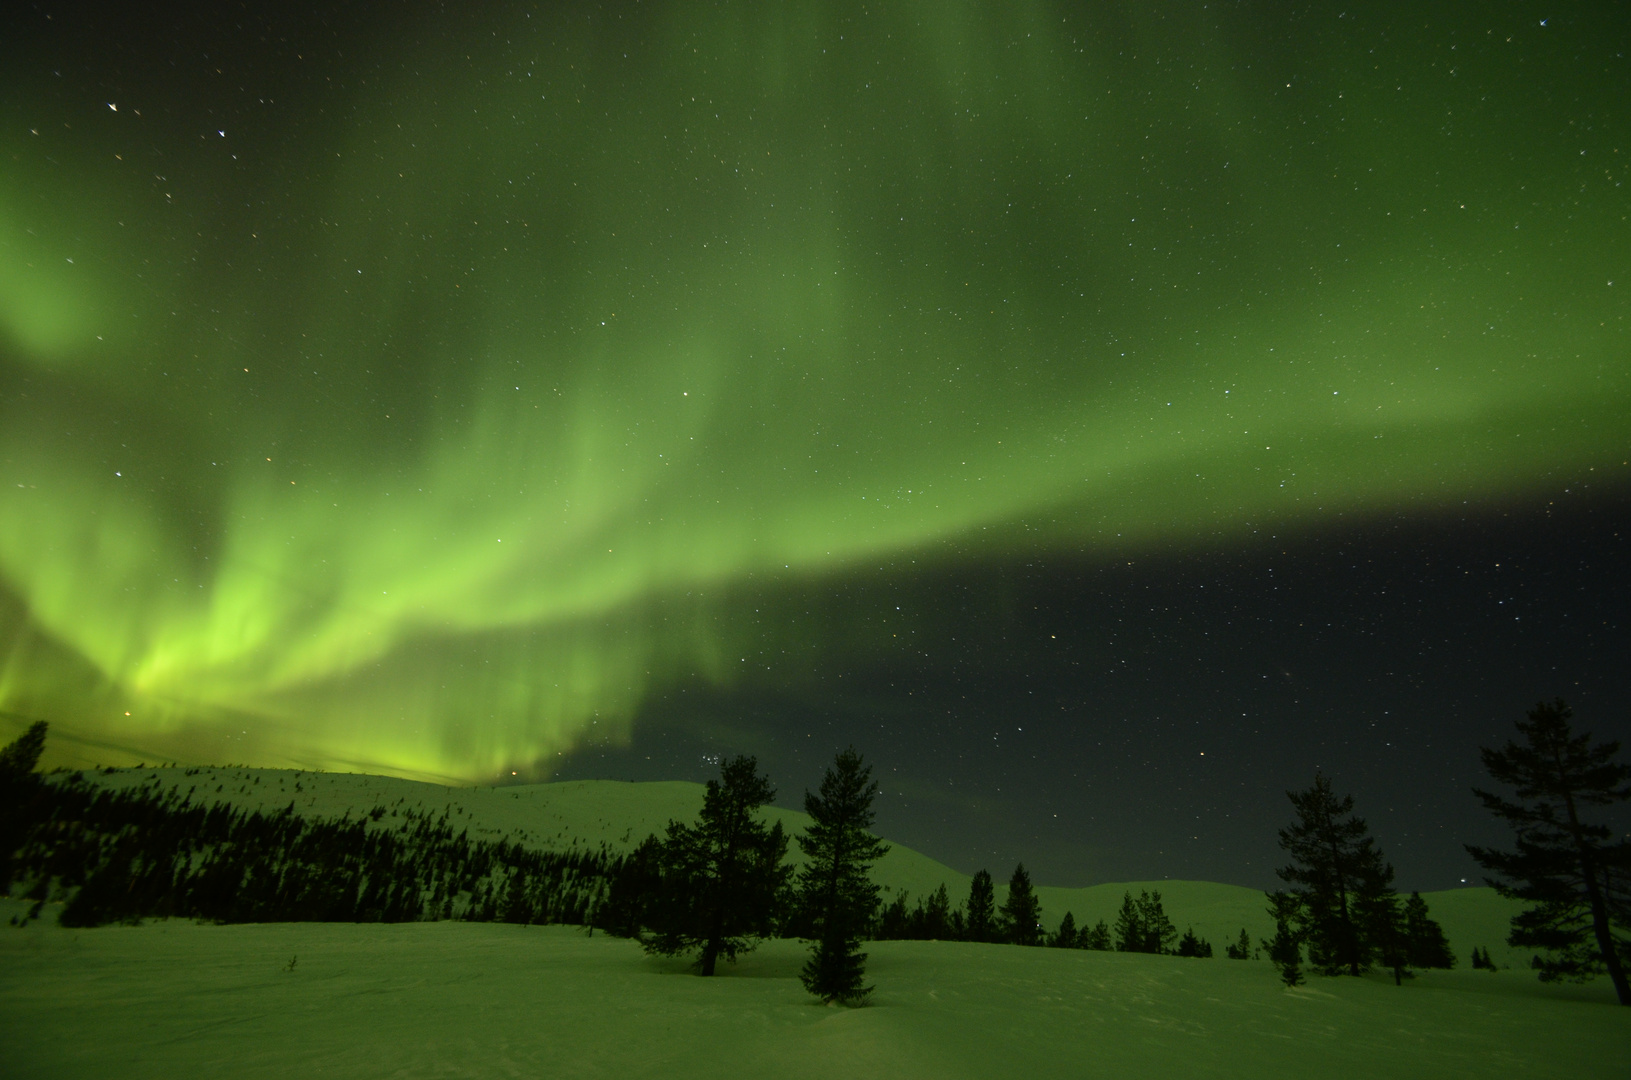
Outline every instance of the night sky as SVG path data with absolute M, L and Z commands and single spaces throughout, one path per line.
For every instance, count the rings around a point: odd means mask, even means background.
M 1538 698 L 1566 697 L 1585 730 L 1631 741 L 1631 130 L 1631 33 L 1621 5 L 1376 5 L 932 3 L 164 5 L 7 4 L 0 18 L 0 735 L 49 719 L 52 763 L 223 762 L 373 771 L 462 784 L 566 778 L 707 779 L 720 755 L 755 753 L 790 806 L 850 742 L 879 769 L 879 831 L 967 871 L 1025 863 L 1047 885 L 1172 876 L 1271 886 L 1286 791 L 1323 770 L 1356 799 L 1407 889 L 1478 880 L 1460 844 L 1504 839 L 1471 796 L 1479 759 Z

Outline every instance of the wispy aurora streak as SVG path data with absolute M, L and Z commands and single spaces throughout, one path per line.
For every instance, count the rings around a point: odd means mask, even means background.
M 1537 30 L 1386 45 L 1350 20 L 1294 44 L 1144 6 L 1090 20 L 1048 4 L 1014 6 L 999 18 L 939 2 L 870 14 L 851 4 L 712 13 L 682 3 L 631 24 L 508 12 L 453 43 L 438 23 L 384 41 L 329 93 L 321 118 L 235 102 L 221 131 L 163 131 L 133 86 L 126 102 L 48 99 L 28 84 L 5 87 L 31 124 L 6 128 L 0 191 L 0 604 L 0 710 L 52 718 L 66 735 L 145 756 L 354 767 L 464 779 L 542 768 L 594 729 L 615 737 L 651 689 L 679 676 L 733 679 L 746 636 L 729 590 L 749 577 L 807 583 L 889 555 L 933 557 L 947 539 L 997 560 L 1036 546 L 1129 548 L 1328 523 L 1334 516 L 1519 497 L 1565 477 L 1620 477 L 1631 412 L 1626 342 L 1624 125 L 1566 126 L 1508 77 L 1518 49 L 1546 61 Z

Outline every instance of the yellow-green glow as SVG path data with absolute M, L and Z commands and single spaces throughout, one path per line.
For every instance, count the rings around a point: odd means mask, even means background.
M 749 576 L 808 581 L 947 541 L 1001 559 L 1028 545 L 1117 548 L 1226 539 L 1258 527 L 1320 527 L 1347 515 L 1517 498 L 1570 478 L 1620 479 L 1631 413 L 1622 270 L 1628 238 L 1616 130 L 1570 136 L 1478 101 L 1512 93 L 1494 52 L 1404 96 L 1394 69 L 1429 72 L 1432 46 L 1361 64 L 1370 41 L 1332 36 L 1322 54 L 1280 58 L 1274 80 L 1236 32 L 1135 12 L 1095 26 L 1035 4 L 1005 15 L 935 2 L 868 17 L 849 5 L 714 13 L 684 3 L 613 29 L 506 16 L 455 47 L 434 27 L 381 43 L 320 125 L 250 116 L 226 133 L 172 148 L 163 185 L 123 158 L 152 137 L 129 111 L 107 110 L 69 134 L 7 131 L 8 159 L 24 163 L 0 185 L 0 576 L 11 595 L 0 655 L 0 710 L 52 717 L 67 735 L 155 756 L 304 764 L 467 779 L 541 767 L 593 731 L 615 739 L 648 692 L 680 674 L 730 680 L 745 631 L 728 593 Z M 70 176 L 47 166 L 45 139 L 72 146 Z M 1445 135 L 1443 109 L 1467 114 Z

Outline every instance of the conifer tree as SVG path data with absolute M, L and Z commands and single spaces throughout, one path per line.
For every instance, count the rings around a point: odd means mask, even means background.
M 1589 807 L 1606 807 L 1631 798 L 1631 765 L 1616 761 L 1618 742 L 1592 743 L 1589 733 L 1573 734 L 1571 709 L 1560 699 L 1551 704 L 1540 703 L 1516 724 L 1524 742 L 1509 741 L 1501 750 L 1481 749 L 1484 765 L 1494 780 L 1515 789 L 1516 802 L 1475 788 L 1486 808 L 1509 824 L 1517 835 L 1515 852 L 1468 846 L 1469 854 L 1498 877 L 1486 879 L 1502 896 L 1526 902 L 1527 907 L 1513 918 L 1508 944 L 1546 951 L 1538 966 L 1542 981 L 1583 980 L 1607 971 L 1621 1005 L 1631 1005 L 1631 987 L 1626 968 L 1631 956 L 1631 839 L 1615 838 L 1609 826 L 1585 820 Z
M 1011 876 L 1008 894 L 1001 908 L 1001 927 L 1003 936 L 1009 943 L 1030 946 L 1041 945 L 1044 933 L 1041 926 L 1041 910 L 1039 901 L 1034 893 L 1028 873 L 1020 862 Z
M 787 840 L 779 822 L 768 829 L 755 813 L 775 797 L 768 780 L 757 773 L 756 759 L 743 755 L 722 764 L 720 780 L 707 782 L 701 814 L 695 826 L 671 820 L 662 847 L 663 878 L 659 897 L 647 914 L 651 932 L 642 938 L 646 951 L 670 956 L 699 949 L 698 965 L 702 975 L 713 976 L 720 954 L 732 961 L 773 932 L 790 871 L 784 864 Z
M 929 898 L 924 910 L 923 937 L 928 940 L 955 940 L 957 936 L 952 923 L 952 914 L 947 888 L 943 882 Z
M 1309 948 L 1310 960 L 1328 974 L 1359 974 L 1370 965 L 1376 945 L 1366 927 L 1366 910 L 1378 910 L 1392 890 L 1393 868 L 1385 863 L 1363 819 L 1352 815 L 1353 797 L 1336 798 L 1328 778 L 1318 773 L 1307 791 L 1286 793 L 1296 809 L 1298 822 L 1280 831 L 1280 845 L 1292 858 L 1291 864 L 1276 873 L 1294 888 L 1287 893 L 1297 901 L 1290 917 Z
M 0 750 L 0 896 L 8 894 L 11 883 L 14 853 L 23 844 L 28 827 L 27 819 L 34 816 L 26 810 L 33 800 L 39 784 L 33 772 L 44 749 L 47 727 L 44 721 L 36 721 L 23 734 Z
M 975 942 L 990 942 L 995 940 L 995 930 L 994 887 L 989 873 L 982 868 L 973 876 L 966 912 L 964 933 L 967 940 Z
M 1262 943 L 1264 950 L 1279 970 L 1284 983 L 1288 988 L 1303 984 L 1304 980 L 1301 971 L 1301 937 L 1295 926 L 1302 907 L 1297 897 L 1285 891 L 1277 891 L 1269 894 L 1270 906 L 1269 913 L 1275 922 L 1276 932 L 1273 938 Z
M 1112 951 L 1113 943 L 1110 927 L 1102 918 L 1091 928 L 1083 927 L 1078 935 L 1077 947 L 1088 950 L 1097 951 Z
M 859 952 L 859 943 L 870 926 L 878 906 L 879 889 L 870 879 L 871 866 L 890 849 L 869 831 L 875 817 L 871 806 L 879 790 L 861 756 L 850 748 L 839 754 L 824 775 L 819 795 L 806 792 L 805 808 L 813 823 L 797 840 L 808 861 L 798 877 L 802 906 L 809 915 L 813 940 L 813 953 L 800 974 L 805 989 L 825 1002 L 861 1003 L 874 988 L 862 985 L 867 954 Z M 904 917 L 905 892 L 897 900 Z
M 1413 891 L 1405 904 L 1404 911 L 1407 962 L 1410 966 L 1422 968 L 1452 968 L 1455 964 L 1455 958 L 1442 928 L 1429 914 L 1428 906 L 1419 893 Z
M 0 750 L 0 783 L 8 783 L 32 773 L 44 749 L 48 724 L 43 721 L 36 721 L 29 726 L 23 734 Z
M 1049 939 L 1048 944 L 1053 947 L 1064 948 L 1078 948 L 1078 934 L 1073 914 L 1068 910 L 1062 918 L 1058 929 Z
M 1115 929 L 1115 947 L 1117 951 L 1162 954 L 1172 952 L 1177 932 L 1164 910 L 1160 891 L 1141 890 L 1139 898 L 1134 898 L 1126 891 Z
M 1226 956 L 1230 959 L 1245 960 L 1250 958 L 1252 946 L 1250 937 L 1247 930 L 1243 927 L 1237 940 L 1234 944 L 1226 945 Z
M 1194 933 L 1192 927 L 1188 927 L 1179 941 L 1174 954 L 1179 957 L 1194 958 L 1202 956 L 1202 941 Z

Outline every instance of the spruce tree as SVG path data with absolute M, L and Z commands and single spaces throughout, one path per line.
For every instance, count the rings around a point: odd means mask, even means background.
M 1067 911 L 1062 918 L 1058 930 L 1050 937 L 1048 944 L 1053 947 L 1064 948 L 1076 948 L 1078 944 L 1078 934 L 1073 914 Z
M 44 749 L 48 724 L 43 721 L 36 721 L 29 726 L 23 734 L 0 750 L 0 784 L 13 782 L 33 772 Z
M 784 864 L 787 842 L 780 822 L 767 829 L 756 813 L 775 797 L 768 780 L 757 773 L 756 759 L 743 755 L 722 764 L 720 780 L 707 782 L 702 811 L 695 826 L 671 820 L 662 847 L 662 883 L 659 896 L 646 915 L 651 932 L 641 938 L 647 951 L 671 956 L 699 949 L 698 966 L 704 977 L 714 975 L 719 955 L 731 960 L 753 948 L 757 939 L 773 934 L 790 871 Z
M 808 861 L 798 877 L 802 906 L 810 918 L 814 949 L 800 976 L 805 988 L 824 1002 L 861 1003 L 874 988 L 862 985 L 867 954 L 859 952 L 859 943 L 869 929 L 879 903 L 879 889 L 870 879 L 871 866 L 890 849 L 869 832 L 875 816 L 871 806 L 879 790 L 861 756 L 850 748 L 839 754 L 825 773 L 819 795 L 806 792 L 805 809 L 812 820 L 809 829 L 797 839 Z M 897 899 L 904 917 L 905 892 Z
M 1589 807 L 1606 807 L 1631 798 L 1631 766 L 1614 760 L 1620 747 L 1617 742 L 1592 743 L 1589 733 L 1573 734 L 1571 709 L 1560 699 L 1551 704 L 1540 703 L 1516 724 L 1524 742 L 1509 741 L 1501 750 L 1480 748 L 1484 765 L 1493 779 L 1514 789 L 1516 801 L 1475 788 L 1485 806 L 1515 831 L 1515 852 L 1468 846 L 1469 854 L 1498 877 L 1486 879 L 1502 896 L 1522 901 L 1528 906 L 1513 918 L 1508 944 L 1546 951 L 1538 966 L 1542 981 L 1583 980 L 1607 971 L 1621 1005 L 1631 1005 L 1631 987 L 1625 966 L 1631 954 L 1631 839 L 1616 838 L 1609 826 L 1585 820 Z
M 973 876 L 966 912 L 964 933 L 966 940 L 977 942 L 990 942 L 995 940 L 994 888 L 990 874 L 982 868 Z
M 1453 968 L 1456 961 L 1442 927 L 1430 917 L 1428 906 L 1419 893 L 1413 891 L 1405 904 L 1404 911 L 1407 962 L 1410 966 L 1422 968 Z
M 13 858 L 18 848 L 23 845 L 33 812 L 28 808 L 35 803 L 40 784 L 33 772 L 44 749 L 47 729 L 46 722 L 36 721 L 20 736 L 0 750 L 0 896 L 8 894 L 11 883 Z
M 1298 897 L 1285 891 L 1277 891 L 1268 894 L 1270 902 L 1269 914 L 1275 920 L 1276 932 L 1272 939 L 1262 942 L 1265 951 L 1281 973 L 1282 980 L 1288 988 L 1303 984 L 1304 980 L 1301 971 L 1301 937 L 1295 926 L 1302 907 Z
M 1114 930 L 1115 951 L 1130 952 L 1143 952 L 1146 935 L 1139 907 L 1128 891 L 1124 891 L 1124 897 Z
M 1214 955 L 1210 943 L 1196 935 L 1192 928 L 1186 928 L 1185 934 L 1180 939 L 1175 951 L 1175 956 L 1191 958 L 1210 958 Z
M 948 891 L 943 882 L 928 899 L 924 912 L 923 937 L 928 940 L 955 940 L 957 936 L 952 923 L 952 915 Z
M 1313 784 L 1307 791 L 1286 793 L 1296 809 L 1298 822 L 1279 831 L 1279 843 L 1293 862 L 1276 873 L 1293 888 L 1287 893 L 1297 901 L 1290 917 L 1309 948 L 1310 960 L 1328 974 L 1346 973 L 1358 975 L 1370 965 L 1377 946 L 1366 926 L 1366 909 L 1377 911 L 1391 891 L 1393 868 L 1385 863 L 1363 819 L 1352 815 L 1353 797 L 1337 798 L 1327 777 L 1317 773 Z
M 1156 954 L 1171 954 L 1174 950 L 1173 941 L 1178 937 L 1176 928 L 1165 913 L 1161 894 L 1158 890 L 1142 891 L 1138 902 L 1139 916 L 1144 929 L 1144 947 L 1138 951 Z
M 1110 929 L 1106 922 L 1100 919 L 1093 928 L 1084 930 L 1078 937 L 1078 947 L 1085 949 L 1097 951 L 1111 951 L 1113 943 Z
M 1236 942 L 1226 946 L 1226 956 L 1230 959 L 1245 960 L 1250 959 L 1252 946 L 1250 937 L 1247 931 L 1243 926 Z
M 1041 926 L 1041 910 L 1039 901 L 1034 893 L 1028 873 L 1020 862 L 1011 876 L 1008 894 L 1001 908 L 1001 927 L 1004 939 L 1011 944 L 1033 946 L 1042 944 L 1044 932 Z

